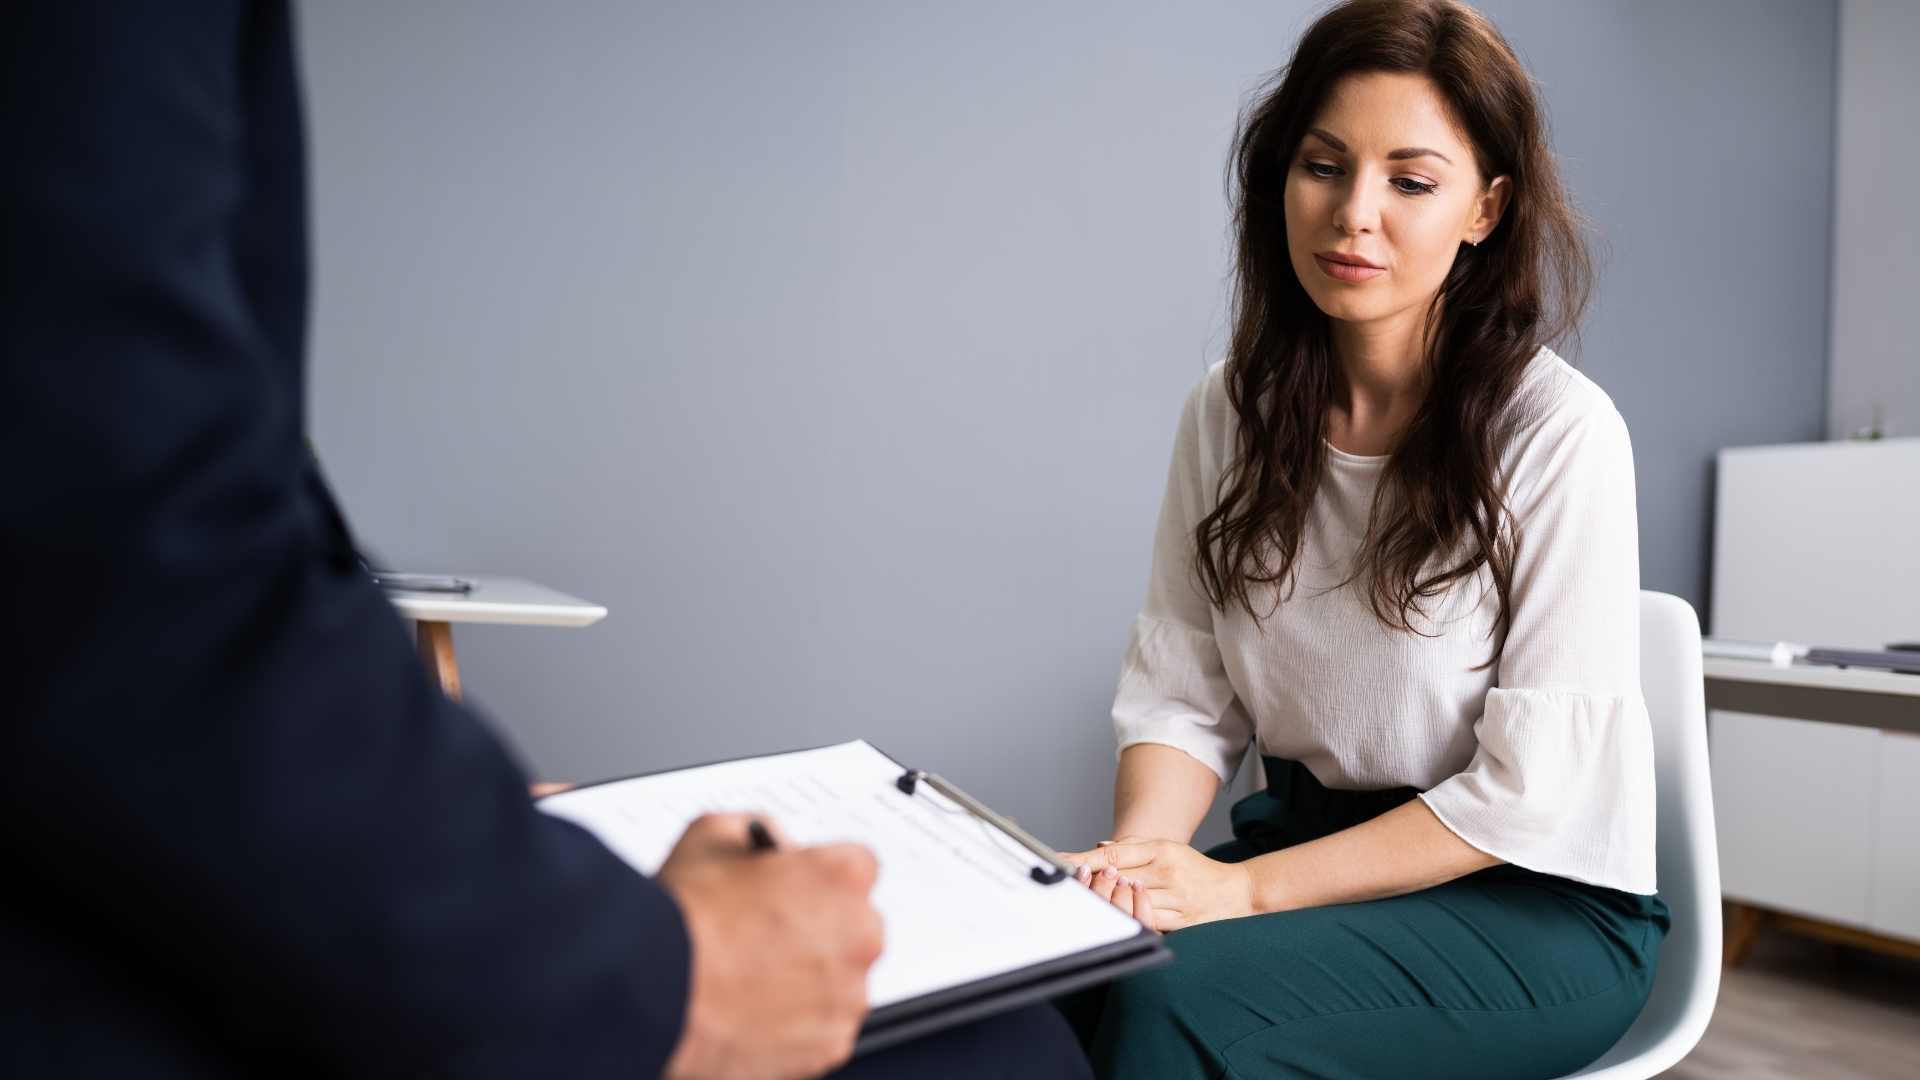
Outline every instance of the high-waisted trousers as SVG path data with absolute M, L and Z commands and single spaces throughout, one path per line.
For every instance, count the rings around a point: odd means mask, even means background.
M 1175 962 L 1057 1003 L 1072 1022 L 1100 1077 L 1152 1080 L 1288 1077 L 1361 1078 L 1545 1078 L 1571 1073 L 1604 1053 L 1633 1022 L 1648 995 L 1669 914 L 1660 899 L 1572 881 L 1506 864 L 1403 896 L 1205 923 L 1167 934 Z M 1379 815 L 1415 797 L 1413 789 L 1359 792 L 1328 790 L 1297 762 L 1265 757 L 1268 787 L 1233 807 L 1234 839 L 1207 854 L 1232 863 L 1327 835 Z

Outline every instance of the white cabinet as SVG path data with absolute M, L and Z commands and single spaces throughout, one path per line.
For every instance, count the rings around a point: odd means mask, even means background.
M 1723 890 L 1728 898 L 1856 926 L 1868 925 L 1876 854 L 1874 848 L 1874 781 L 1882 732 L 1872 729 L 1715 710 L 1710 715 L 1710 754 Z
M 1920 735 L 1888 732 L 1881 734 L 1875 800 L 1874 859 L 1867 922 L 1872 929 L 1886 934 L 1920 941 Z
M 1725 449 L 1718 455 L 1711 632 L 1715 637 L 1871 649 L 1920 635 L 1920 519 L 1920 439 Z M 1920 736 L 1868 727 L 1715 710 L 1710 713 L 1711 764 L 1724 893 L 1733 900 L 1920 942 Z M 1747 699 L 1747 708 L 1763 708 L 1772 701 Z

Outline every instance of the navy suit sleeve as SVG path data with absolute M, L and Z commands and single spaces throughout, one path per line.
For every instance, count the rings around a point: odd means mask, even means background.
M 15 888 L 27 881 L 45 924 L 75 928 L 173 989 L 177 1005 L 228 1047 L 283 1051 L 352 1071 L 656 1073 L 679 1035 L 688 987 L 689 941 L 672 899 L 581 831 L 531 808 L 522 771 L 473 714 L 444 700 L 427 682 L 395 612 L 354 567 L 329 502 L 307 471 L 302 403 L 305 278 L 301 137 L 286 6 L 53 3 L 7 3 L 0 21 L 0 342 L 0 662 L 6 673 L 4 813 Z

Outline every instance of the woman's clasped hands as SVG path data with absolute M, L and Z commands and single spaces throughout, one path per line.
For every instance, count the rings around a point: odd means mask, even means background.
M 1215 861 L 1185 843 L 1127 835 L 1088 851 L 1062 853 L 1062 857 L 1077 868 L 1078 881 L 1152 929 L 1168 931 L 1212 921 L 1254 915 L 1252 876 L 1245 865 Z

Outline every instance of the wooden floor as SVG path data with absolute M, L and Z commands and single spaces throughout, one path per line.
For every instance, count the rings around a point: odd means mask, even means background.
M 1715 1014 L 1699 1047 L 1665 1076 L 1677 1080 L 1855 1080 L 1920 1077 L 1920 961 L 1894 958 L 1777 933 L 1766 933 L 1743 966 L 1725 974 Z

